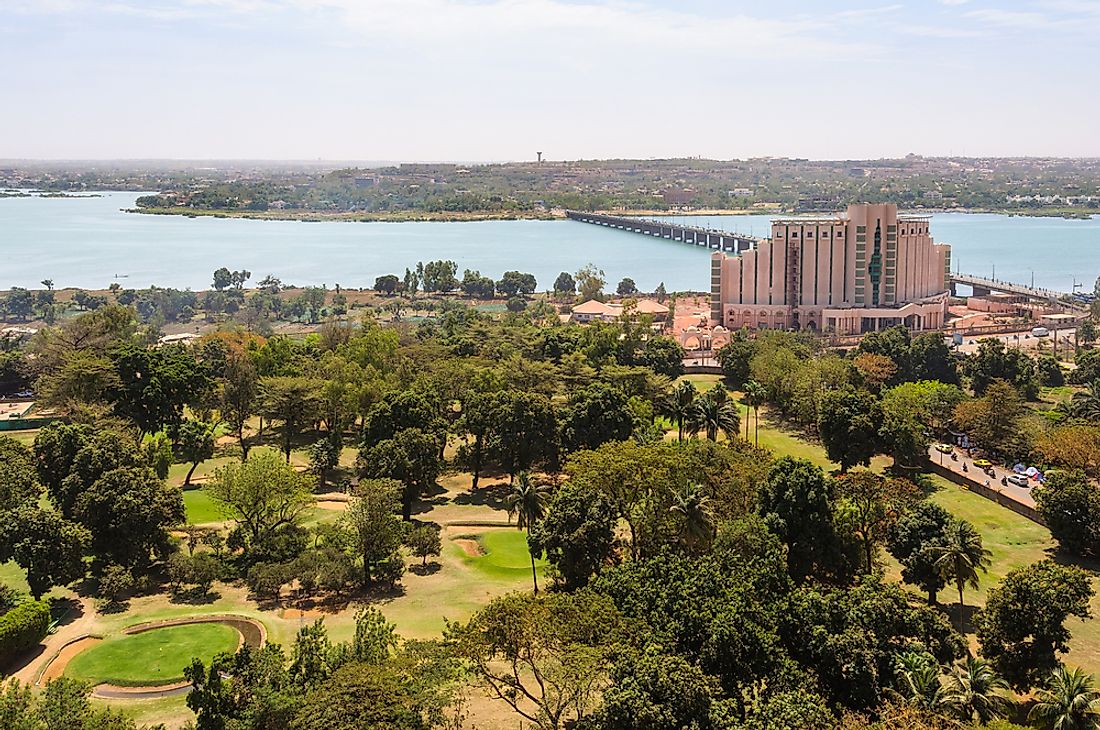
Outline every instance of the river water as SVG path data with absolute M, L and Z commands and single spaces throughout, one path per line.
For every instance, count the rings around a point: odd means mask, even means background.
M 377 275 L 402 272 L 419 261 L 450 258 L 458 263 L 460 278 L 464 268 L 476 269 L 494 278 L 511 269 L 534 273 L 541 289 L 549 288 L 560 271 L 574 272 L 589 262 L 604 270 L 611 287 L 624 276 L 631 276 L 642 290 L 652 290 L 662 281 L 669 291 L 709 289 L 708 249 L 570 221 L 523 221 L 380 223 L 265 221 L 128 214 L 120 209 L 132 207 L 136 193 L 107 193 L 95 198 L 0 198 L 0 289 L 12 286 L 38 287 L 43 279 L 52 279 L 56 287 L 106 288 L 113 280 L 133 289 L 153 285 L 196 289 L 209 288 L 214 268 L 251 270 L 253 283 L 271 273 L 289 284 L 370 287 Z M 947 213 L 933 216 L 933 238 L 953 245 L 953 267 L 969 273 L 1015 281 L 1056 289 L 1068 292 L 1076 281 L 1089 290 L 1100 271 L 1100 218 L 1076 220 Z M 762 235 L 769 231 L 769 216 L 683 217 L 692 224 Z

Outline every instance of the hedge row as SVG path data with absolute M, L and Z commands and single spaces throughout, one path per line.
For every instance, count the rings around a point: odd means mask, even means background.
M 0 617 L 0 665 L 4 665 L 38 644 L 47 634 L 51 619 L 49 605 L 44 601 L 28 601 L 17 606 Z

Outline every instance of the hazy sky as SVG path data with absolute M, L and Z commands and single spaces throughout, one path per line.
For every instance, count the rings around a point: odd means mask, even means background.
M 836 158 L 923 154 L 1100 156 L 1100 0 L 931 0 L 902 2 L 845 0 L 223 0 L 0 0 L 0 158 L 227 158 L 417 160 L 526 160 L 542 149 L 547 158 L 700 156 L 726 158 L 766 155 Z

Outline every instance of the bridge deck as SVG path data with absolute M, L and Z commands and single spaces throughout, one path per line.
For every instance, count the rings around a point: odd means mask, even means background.
M 729 252 L 740 252 L 753 248 L 760 239 L 755 237 L 724 230 L 685 225 L 668 221 L 646 218 L 574 211 L 566 211 L 566 215 L 570 220 L 622 230 L 630 232 L 683 242 Z

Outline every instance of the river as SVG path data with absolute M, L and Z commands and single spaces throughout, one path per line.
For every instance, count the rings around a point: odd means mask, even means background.
M 380 274 L 400 274 L 420 260 L 451 259 L 458 263 L 459 277 L 467 267 L 494 278 L 511 269 L 534 273 L 542 290 L 550 287 L 560 271 L 574 272 L 589 262 L 603 270 L 611 288 L 624 276 L 632 277 L 642 290 L 652 290 L 663 281 L 667 290 L 707 290 L 709 278 L 708 249 L 570 221 L 522 221 L 379 223 L 267 221 L 221 218 L 142 215 L 121 212 L 132 205 L 138 194 L 114 192 L 91 198 L 0 198 L 0 286 L 39 287 L 42 279 L 52 279 L 56 287 L 106 288 L 113 280 L 132 288 L 157 286 L 208 289 L 214 268 L 251 270 L 253 283 L 271 273 L 288 284 L 369 287 Z M 1090 290 L 1100 270 L 1100 218 L 1074 220 L 981 214 L 944 213 L 933 216 L 932 233 L 937 241 L 953 244 L 953 269 L 984 276 L 1021 282 L 1068 292 L 1076 281 Z M 769 232 L 769 215 L 680 218 L 701 225 L 760 235 Z

